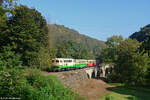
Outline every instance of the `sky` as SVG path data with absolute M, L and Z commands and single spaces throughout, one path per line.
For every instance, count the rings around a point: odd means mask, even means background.
M 108 37 L 110 37 L 114 35 L 121 35 L 126 38 L 130 36 L 133 33 L 140 30 L 140 28 L 144 27 L 145 25 L 150 24 L 150 12 L 149 14 L 150 8 L 150 0 L 19 0 L 20 3 L 28 6 L 28 7 L 37 9 L 46 19 L 49 24 L 59 24 L 76 30 L 80 33 L 97 39 L 100 40 L 106 41 Z

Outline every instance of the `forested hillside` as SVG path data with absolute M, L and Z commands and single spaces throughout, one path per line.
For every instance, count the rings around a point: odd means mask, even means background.
M 135 39 L 141 42 L 145 40 L 143 39 L 146 39 L 147 36 L 150 31 L 150 24 L 146 25 L 145 27 L 141 28 L 142 29 L 138 32 L 133 33 L 130 37 L 131 39 Z
M 96 56 L 96 54 L 97 56 L 103 47 L 104 47 L 105 43 L 103 41 L 97 40 L 93 38 L 80 34 L 80 33 L 73 29 L 70 29 L 64 26 L 65 25 L 49 24 L 51 25 L 47 25 L 49 26 L 49 30 L 50 40 L 52 47 L 55 48 L 57 44 L 66 41 L 64 42 L 69 41 L 74 41 L 78 43 L 81 43 L 88 52 Z

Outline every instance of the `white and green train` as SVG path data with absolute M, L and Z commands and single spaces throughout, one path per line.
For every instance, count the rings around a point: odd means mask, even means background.
M 96 62 L 96 60 L 90 60 L 82 59 L 78 59 L 64 58 L 56 58 L 52 60 L 52 66 L 54 67 L 54 71 L 68 70 L 72 69 L 76 69 L 88 67 L 95 66 L 99 63 Z

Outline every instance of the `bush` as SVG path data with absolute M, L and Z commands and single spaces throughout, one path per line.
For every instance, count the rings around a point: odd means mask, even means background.
M 10 51 L 13 49 L 9 46 L 5 46 L 7 47 L 2 47 L 0 51 L 0 70 L 6 69 L 9 68 L 7 69 L 12 68 L 21 68 L 22 66 L 22 61 L 20 60 L 21 58 L 20 59 L 21 55 L 17 54 L 14 53 L 16 52 Z
M 127 98 L 130 100 L 138 100 L 137 97 L 133 96 Z
M 47 47 L 41 47 L 38 54 L 37 58 L 35 58 L 31 65 L 32 65 L 32 67 L 41 69 L 42 70 L 47 71 L 51 71 L 52 69 L 51 65 L 52 66 L 51 64 L 53 63 L 51 62 L 52 58 L 55 58 L 55 50 L 53 48 Z
M 33 70 L 33 69 L 25 71 L 25 73 L 24 74 L 24 70 L 13 68 L 12 69 L 2 70 L 0 72 L 0 97 L 12 97 L 19 98 L 23 100 L 84 100 L 79 95 L 73 92 L 69 89 L 65 88 L 55 76 L 42 76 L 38 70 Z
M 26 80 L 23 74 L 22 75 L 23 71 L 22 70 L 12 69 L 9 69 L 5 70 L 1 70 L 0 73 L 0 91 L 1 89 L 0 93 L 0 97 L 11 97 L 24 98 L 24 99 L 30 95 L 30 92 L 25 90 L 29 89 L 28 90 L 31 88 L 29 85 L 28 85 Z
M 35 70 L 32 70 L 27 77 L 27 80 L 29 84 L 33 87 L 38 89 L 39 93 L 38 96 L 40 97 L 37 97 L 41 99 L 39 100 L 46 100 L 44 99 L 51 100 L 84 100 L 80 97 L 78 97 L 80 96 L 70 90 L 64 87 L 62 83 L 61 85 L 61 82 L 58 80 L 57 79 L 55 76 L 42 76 L 39 71 Z

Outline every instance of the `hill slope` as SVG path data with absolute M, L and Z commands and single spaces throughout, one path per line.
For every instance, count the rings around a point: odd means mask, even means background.
M 144 26 L 146 27 L 140 28 L 142 29 L 138 32 L 133 33 L 130 37 L 131 39 L 135 39 L 141 42 L 145 39 L 146 39 L 147 36 L 145 35 L 150 32 L 150 24 L 148 25 Z
M 82 43 L 85 47 L 86 48 L 87 48 L 89 52 L 95 54 L 93 55 L 97 55 L 102 48 L 104 47 L 105 43 L 103 41 L 97 40 L 93 38 L 80 34 L 80 33 L 73 29 L 70 29 L 66 27 L 63 25 L 50 24 L 48 27 L 49 27 L 49 31 L 50 31 L 49 33 L 52 47 L 54 47 L 55 49 L 56 44 L 60 42 L 72 40 L 78 43 Z

